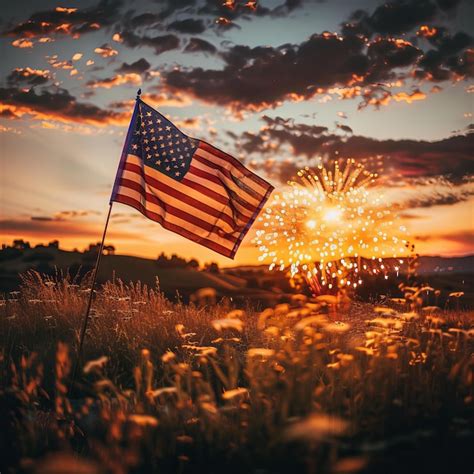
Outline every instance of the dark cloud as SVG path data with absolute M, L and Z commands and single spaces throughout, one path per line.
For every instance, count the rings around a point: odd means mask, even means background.
M 10 84 L 25 84 L 30 86 L 34 86 L 43 85 L 49 82 L 52 78 L 49 70 L 45 70 L 35 69 L 28 67 L 23 68 L 17 68 L 12 71 L 7 77 L 7 82 Z
M 186 19 L 173 21 L 172 23 L 168 24 L 167 29 L 175 31 L 186 34 L 198 34 L 202 33 L 206 30 L 206 26 L 205 22 L 201 19 L 188 18 Z
M 142 27 L 146 27 L 155 25 L 162 21 L 160 15 L 153 13 L 148 13 L 150 12 L 140 14 L 130 17 L 131 13 L 132 12 L 128 12 L 124 15 L 125 19 L 125 23 L 129 28 L 133 29 Z
M 28 91 L 13 86 L 11 87 L 0 87 L 0 108 L 4 110 L 9 110 L 13 117 L 18 118 L 24 115 L 30 116 L 42 120 L 58 120 L 64 122 L 89 123 L 98 125 L 105 124 L 122 124 L 127 122 L 127 117 L 123 114 L 109 111 L 92 104 L 80 102 L 66 90 L 57 88 L 52 90 L 48 89 L 43 89 L 39 92 L 33 88 Z
M 396 178 L 417 179 L 444 176 L 457 183 L 463 182 L 466 176 L 474 175 L 474 161 L 472 157 L 474 134 L 458 135 L 436 141 L 411 140 L 407 139 L 395 140 L 381 140 L 360 136 L 342 136 L 329 131 L 326 127 L 292 123 L 278 117 L 274 120 L 264 116 L 265 127 L 257 134 L 246 132 L 240 137 L 240 147 L 247 153 L 258 153 L 269 156 L 277 154 L 284 154 L 285 149 L 289 147 L 294 158 L 288 166 L 296 161 L 298 156 L 310 159 L 320 156 L 332 158 L 352 158 L 360 160 L 377 157 L 384 157 L 384 166 L 390 170 L 390 174 Z
M 466 49 L 473 45 L 473 38 L 464 32 L 460 32 L 450 35 L 445 28 L 437 28 L 435 34 L 427 39 L 435 48 L 427 51 L 418 63 L 415 76 L 422 79 L 428 79 L 434 81 L 442 81 L 451 79 L 454 74 L 459 77 L 474 77 L 474 58 L 472 50 Z
M 413 64 L 413 55 L 420 59 L 415 77 L 432 81 L 442 81 L 464 77 L 474 77 L 473 58 L 465 50 L 474 43 L 472 37 L 463 32 L 458 32 L 451 35 L 445 27 L 431 27 L 426 24 L 436 21 L 445 15 L 445 11 L 455 9 L 461 1 L 455 0 L 402 0 L 386 3 L 377 7 L 372 14 L 362 10 L 356 10 L 348 21 L 342 25 L 342 34 L 346 36 L 358 35 L 369 38 L 376 36 L 380 39 L 393 35 L 402 35 L 418 29 L 417 35 L 425 38 L 435 48 L 424 52 L 420 50 L 407 49 L 404 54 L 399 51 L 394 59 L 401 60 L 404 64 L 403 56 L 405 56 L 406 63 L 402 67 Z M 384 57 L 381 51 L 380 58 Z M 372 80 L 377 80 L 375 75 Z
M 474 195 L 474 190 L 451 190 L 453 191 L 436 192 L 409 200 L 401 204 L 401 208 L 427 208 L 437 206 L 453 205 L 462 202 L 464 202 Z
M 444 10 L 452 10 L 461 2 L 458 0 L 440 0 L 435 2 L 431 0 L 399 0 L 384 3 L 378 6 L 371 14 L 364 10 L 358 10 L 354 11 L 348 21 L 343 24 L 342 32 L 345 34 L 361 34 L 368 37 L 375 35 L 395 35 L 409 32 L 420 26 L 433 21 L 442 15 Z
M 284 45 L 278 48 L 264 47 L 233 46 L 224 52 L 222 56 L 226 64 L 222 70 L 197 68 L 172 70 L 163 72 L 163 80 L 166 87 L 186 92 L 203 100 L 221 105 L 230 105 L 239 109 L 250 108 L 258 109 L 274 106 L 279 102 L 291 97 L 309 98 L 315 94 L 318 87 L 324 88 L 339 84 L 343 85 L 353 80 L 353 75 L 365 76 L 369 71 L 369 59 L 364 53 L 365 42 L 358 38 L 340 38 L 333 35 L 328 36 L 315 34 L 308 40 L 299 45 Z
M 128 73 L 135 73 L 140 74 L 144 73 L 150 69 L 151 65 L 145 58 L 142 58 L 130 64 L 129 64 L 125 62 L 117 69 L 117 72 Z
M 207 41 L 194 37 L 189 40 L 184 50 L 185 53 L 195 53 L 216 54 L 218 49 L 212 44 Z
M 45 222 L 54 221 L 55 219 L 51 217 L 43 216 L 31 216 L 31 220 L 34 221 L 41 221 Z
M 120 1 L 101 0 L 97 5 L 86 9 L 57 7 L 52 10 L 48 10 L 37 12 L 31 15 L 28 20 L 9 27 L 2 32 L 2 36 L 30 38 L 53 34 L 64 34 L 74 36 L 78 36 L 85 33 L 96 31 L 102 27 L 111 25 L 116 21 L 121 4 Z
M 142 36 L 138 35 L 131 31 L 122 31 L 120 34 L 124 43 L 130 47 L 133 48 L 144 46 L 152 47 L 157 55 L 161 54 L 167 51 L 179 48 L 180 44 L 180 40 L 176 35 L 172 34 L 159 35 L 152 37 L 146 35 Z

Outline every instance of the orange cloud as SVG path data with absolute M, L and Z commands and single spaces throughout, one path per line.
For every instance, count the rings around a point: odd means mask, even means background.
M 21 38 L 16 40 L 15 39 L 12 43 L 11 42 L 12 46 L 19 48 L 33 48 L 33 42 L 25 38 Z
M 418 36 L 427 37 L 432 37 L 436 35 L 437 33 L 437 29 L 434 27 L 430 27 L 426 25 L 421 25 L 417 34 Z
M 61 12 L 69 14 L 73 13 L 77 11 L 77 8 L 69 8 L 61 7 L 57 7 L 54 9 L 58 12 Z
M 141 76 L 135 73 L 128 73 L 126 74 L 118 74 L 115 76 L 101 80 L 91 81 L 88 82 L 87 85 L 92 88 L 104 88 L 108 89 L 122 85 L 127 84 L 137 85 L 141 85 L 142 81 Z
M 105 44 L 100 47 L 95 48 L 94 51 L 95 53 L 100 55 L 104 58 L 112 57 L 118 55 L 118 51 L 113 49 L 111 46 Z
M 416 90 L 409 94 L 405 92 L 400 92 L 393 95 L 392 97 L 396 102 L 404 101 L 410 104 L 415 101 L 423 100 L 427 97 L 425 93 L 424 93 L 419 90 Z

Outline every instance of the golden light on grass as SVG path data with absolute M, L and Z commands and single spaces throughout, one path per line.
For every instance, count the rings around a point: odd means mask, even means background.
M 270 269 L 288 270 L 292 278 L 299 276 L 305 279 L 315 294 L 323 289 L 356 288 L 362 283 L 364 275 L 388 275 L 387 258 L 397 259 L 406 253 L 405 228 L 400 225 L 381 192 L 377 182 L 378 175 L 370 172 L 353 160 L 348 160 L 341 164 L 337 161 L 312 169 L 306 168 L 299 171 L 297 179 L 289 182 L 290 188 L 274 197 L 260 218 L 261 226 L 254 241 L 260 252 L 260 261 L 268 261 Z M 396 259 L 395 270 L 402 261 Z

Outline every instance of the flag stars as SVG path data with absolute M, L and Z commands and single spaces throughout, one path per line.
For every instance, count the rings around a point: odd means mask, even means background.
M 173 179 L 180 180 L 185 176 L 194 152 L 198 145 L 196 141 L 188 137 L 179 130 L 171 123 L 150 108 L 140 103 L 141 111 L 137 120 L 135 134 L 130 147 L 131 152 L 137 155 L 141 155 L 146 165 L 152 167 Z

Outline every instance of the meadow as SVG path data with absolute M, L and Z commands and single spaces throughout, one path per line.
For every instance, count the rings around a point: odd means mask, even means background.
M 71 380 L 82 319 L 89 294 L 87 278 L 82 282 L 30 273 L 24 277 L 21 291 L 8 294 L 0 303 L 0 473 L 221 473 L 311 473 L 472 472 L 474 343 L 473 312 L 457 310 L 462 294 L 452 293 L 450 310 L 434 306 L 439 293 L 431 287 L 401 285 L 404 297 L 384 300 L 380 305 L 351 301 L 348 297 L 292 295 L 291 300 L 263 310 L 231 308 L 228 300 L 211 304 L 203 291 L 191 306 L 167 300 L 158 289 L 137 284 L 107 283 L 96 291 L 81 364 L 75 382 Z

